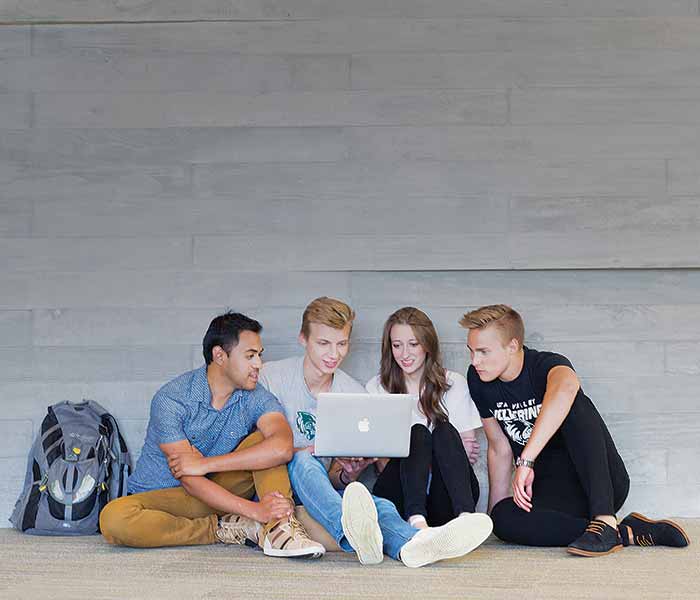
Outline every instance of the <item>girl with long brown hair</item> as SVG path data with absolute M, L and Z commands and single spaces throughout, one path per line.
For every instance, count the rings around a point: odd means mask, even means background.
M 414 412 L 409 456 L 405 458 L 381 459 L 375 464 L 379 473 L 373 494 L 391 500 L 411 525 L 420 528 L 442 525 L 464 512 L 474 512 L 479 493 L 478 482 L 471 465 L 476 462 L 480 450 L 473 431 L 482 425 L 479 415 L 471 399 L 465 377 L 443 368 L 438 338 L 434 325 L 424 312 L 414 307 L 404 307 L 391 314 L 385 324 L 382 337 L 380 373 L 367 383 L 366 388 L 370 393 L 411 393 L 419 398 Z

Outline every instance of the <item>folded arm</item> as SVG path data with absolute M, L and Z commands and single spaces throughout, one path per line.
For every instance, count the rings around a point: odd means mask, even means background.
M 188 494 L 200 500 L 218 512 L 239 514 L 263 523 L 286 517 L 290 514 L 290 502 L 283 495 L 276 492 L 267 495 L 259 502 L 250 501 L 235 495 L 206 477 L 185 475 L 179 478 L 182 487 Z M 160 444 L 160 449 L 168 459 L 177 456 L 191 455 L 201 457 L 200 453 L 186 440 L 181 440 L 176 442 Z
M 280 413 L 267 413 L 260 418 L 256 424 L 264 439 L 259 443 L 249 447 L 219 456 L 203 457 L 190 452 L 175 453 L 168 458 L 169 466 L 173 474 L 177 478 L 189 475 L 202 475 L 219 472 L 245 470 L 250 471 L 261 470 L 285 464 L 293 457 L 293 438 L 291 430 L 284 416 Z

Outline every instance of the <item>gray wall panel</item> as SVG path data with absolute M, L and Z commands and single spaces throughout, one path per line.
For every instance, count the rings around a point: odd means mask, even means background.
M 698 194 L 700 191 L 700 161 L 696 159 L 675 159 L 669 160 L 669 189 L 671 193 L 678 194 Z
M 2 448 L 0 451 L 1 458 L 25 457 L 33 441 L 33 426 L 31 420 L 21 419 L 2 419 L 0 422 L 0 439 L 2 439 Z
M 684 49 L 700 47 L 700 23 L 697 19 L 660 17 L 635 19 L 622 18 L 524 19 L 481 18 L 477 19 L 433 18 L 423 19 L 399 18 L 345 18 L 306 21 L 246 22 L 213 22 L 201 24 L 197 35 L 188 23 L 136 24 L 128 29 L 114 24 L 55 27 L 36 26 L 34 32 L 34 53 L 39 56 L 102 56 L 135 55 L 152 56 L 180 54 L 233 53 L 264 55 L 303 54 L 343 54 L 373 52 L 477 52 L 481 51 L 538 52 L 560 51 L 563 46 L 580 50 L 603 49 Z
M 4 239 L 0 238 L 0 265 L 6 270 L 59 270 L 82 269 L 86 271 L 93 271 L 108 268 L 163 268 L 178 267 L 191 263 L 191 240 L 182 238 L 30 238 Z
M 371 163 L 365 161 L 334 165 L 279 165 L 275 167 L 226 165 L 203 166 L 195 169 L 194 184 L 197 195 L 228 194 L 240 187 L 246 197 L 263 198 L 273 196 L 280 198 L 323 194 L 330 200 L 345 200 L 358 197 L 364 201 L 380 199 L 402 201 L 407 197 L 452 199 L 497 194 L 546 195 L 553 194 L 629 195 L 663 193 L 666 189 L 666 166 L 663 159 L 649 159 L 629 160 L 622 158 L 616 160 L 558 161 L 500 161 L 436 162 L 430 161 Z M 483 226 L 486 231 L 492 231 L 488 223 Z M 435 218 L 439 220 L 441 213 L 435 211 Z M 489 214 L 485 206 L 480 214 Z M 464 222 L 469 226 L 470 220 L 463 218 Z M 430 233 L 438 234 L 443 231 L 437 230 Z M 252 189 L 243 188 L 247 183 Z
M 0 199 L 0 237 L 26 236 L 31 233 L 32 205 L 31 201 L 23 201 L 5 196 Z
M 350 296 L 349 273 L 241 273 L 228 270 L 217 255 L 212 261 L 213 271 L 166 270 L 144 270 L 77 272 L 46 272 L 39 276 L 31 272 L 0 275 L 0 287 L 7 285 L 8 293 L 0 296 L 0 308 L 107 308 L 115 306 L 133 308 L 157 308 L 166 306 L 172 308 L 207 307 L 217 311 L 224 307 L 291 306 L 304 307 L 313 298 L 324 295 L 346 298 Z
M 651 88 L 579 89 L 514 90 L 511 95 L 511 117 L 513 125 L 562 123 L 572 124 L 585 123 L 604 124 L 627 123 L 698 123 L 700 119 L 700 88 L 685 88 L 681 87 L 661 88 L 649 86 Z M 688 82 L 691 86 L 695 79 L 689 78 Z
M 0 129 L 7 128 L 19 129 L 29 127 L 30 125 L 32 105 L 32 98 L 30 94 L 26 93 L 6 92 L 0 85 Z
M 513 268 L 548 269 L 561 267 L 565 265 L 569 268 L 592 268 L 603 269 L 626 268 L 690 268 L 699 266 L 697 258 L 700 254 L 700 239 L 695 231 L 688 232 L 678 231 L 673 232 L 673 244 L 669 244 L 669 233 L 646 233 L 607 231 L 595 231 L 593 232 L 570 232 L 566 234 L 557 234 L 527 233 L 510 235 L 508 240 L 511 256 L 510 263 Z
M 148 381 L 159 380 L 164 382 L 191 368 L 189 347 L 169 345 L 167 338 L 160 343 L 149 346 L 136 347 L 98 346 L 101 340 L 95 336 L 93 340 L 94 346 L 72 347 L 24 347 L 0 348 L 0 379 L 5 382 L 45 382 Z
M 700 375 L 700 343 L 696 342 L 688 342 L 686 343 L 670 343 L 666 345 L 665 355 L 666 361 L 666 371 L 670 374 L 693 375 Z M 685 322 L 681 316 L 679 319 L 679 326 L 684 326 Z
M 359 309 L 391 306 L 396 303 L 419 306 L 452 306 L 465 310 L 469 306 L 488 304 L 506 303 L 521 309 L 527 306 L 593 304 L 622 305 L 639 303 L 642 297 L 645 305 L 666 304 L 697 304 L 700 297 L 700 272 L 696 271 L 563 271 L 425 272 L 378 273 L 367 272 L 351 274 L 352 295 Z
M 669 510 L 675 515 L 694 515 L 700 513 L 700 485 L 682 482 L 675 485 L 632 485 L 627 500 L 620 510 L 620 514 L 626 514 L 631 511 L 636 511 L 642 506 L 646 512 L 657 514 L 669 514 Z
M 692 340 L 700 338 L 700 304 L 679 307 L 663 305 L 648 306 L 644 305 L 620 305 L 616 306 L 575 304 L 554 306 L 541 305 L 522 306 L 519 311 L 526 323 L 526 337 L 535 342 L 548 344 L 562 342 L 613 342 L 618 340 L 648 342 Z M 474 305 L 457 308 L 426 307 L 443 341 L 458 342 L 464 340 L 464 331 L 457 323 L 463 313 L 478 306 Z M 354 334 L 359 340 L 371 340 L 381 328 L 387 315 L 376 309 L 366 315 L 358 324 Z M 686 318 L 683 327 L 678 327 L 678 314 L 682 311 Z
M 24 273 L 0 270 L 0 288 L 3 292 L 0 295 L 0 309 L 4 309 L 9 308 L 13 309 L 22 308 L 31 308 L 32 304 L 30 301 L 30 285 L 35 278 L 31 275 Z
M 31 49 L 30 36 L 31 32 L 29 27 L 15 26 L 3 26 L 0 38 L 0 59 L 6 59 L 16 57 L 29 56 Z
M 700 374 L 700 130 L 698 123 L 700 20 L 698 0 L 546 1 L 369 0 L 161 1 L 142 3 L 65 1 L 51 6 L 32 0 L 0 5 L 0 20 L 43 21 L 41 25 L 0 27 L 0 407 L 5 408 L 0 435 L 12 440 L 1 459 L 0 510 L 10 510 L 22 481 L 26 449 L 49 403 L 92 396 L 120 417 L 135 455 L 140 451 L 152 395 L 166 380 L 202 364 L 201 339 L 212 316 L 229 307 L 261 319 L 267 361 L 302 352 L 296 339 L 303 306 L 324 293 L 348 300 L 358 312 L 351 353 L 343 368 L 363 383 L 378 370 L 380 329 L 389 313 L 407 303 L 424 308 L 437 324 L 446 367 L 464 373 L 470 358 L 458 320 L 465 310 L 486 303 L 508 302 L 526 317 L 528 346 L 561 352 L 571 358 L 585 389 L 605 416 L 633 477 L 629 509 L 700 516 L 700 486 L 688 458 L 699 451 L 697 391 Z M 46 23 L 94 18 L 144 23 Z M 477 467 L 486 501 L 484 458 Z
M 2 310 L 0 313 L 0 346 L 22 346 L 31 344 L 31 330 L 32 316 L 31 311 L 24 311 L 14 310 L 8 311 Z
M 678 412 L 649 414 L 646 419 L 639 419 L 633 414 L 604 414 L 612 435 L 624 440 L 631 447 L 645 448 L 661 451 L 670 447 L 691 449 L 696 453 L 700 448 L 700 436 L 698 430 L 700 426 L 700 411 Z
M 0 9 L 0 19 L 29 22 L 34 20 L 43 21 L 117 20 L 126 21 L 213 19 L 227 20 L 234 19 L 314 19 L 332 17 L 409 17 L 413 18 L 436 17 L 478 17 L 491 16 L 530 17 L 553 16 L 561 17 L 584 16 L 610 17 L 625 16 L 634 17 L 652 15 L 698 15 L 698 7 L 695 0 L 618 0 L 613 3 L 603 0 L 588 0 L 572 3 L 567 0 L 542 1 L 538 0 L 479 0 L 467 3 L 460 0 L 385 0 L 381 2 L 362 0 L 350 3 L 342 0 L 332 0 L 320 4 L 315 0 L 276 0 L 272 2 L 260 0 L 238 0 L 234 2 L 217 0 L 157 0 L 140 5 L 117 3 L 107 0 L 98 0 L 87 6 L 79 0 L 65 0 L 59 5 L 47 5 L 39 0 L 24 0 L 20 6 L 14 4 Z
M 23 485 L 26 471 L 26 456 L 23 458 L 0 458 L 0 471 L 4 474 L 0 479 L 0 514 L 4 516 L 2 526 L 5 527 L 10 527 L 10 522 L 5 520 L 9 518 Z
M 31 165 L 36 168 L 53 169 L 72 168 L 85 169 L 87 164 L 92 168 L 142 166 L 170 166 L 185 163 L 233 163 L 304 162 L 334 162 L 346 158 L 349 150 L 341 127 L 319 128 L 236 128 L 218 127 L 214 128 L 116 129 L 55 129 L 7 130 L 0 137 L 0 159 L 10 164 Z
M 680 375 L 670 376 L 666 375 L 646 376 L 642 374 L 634 374 L 634 369 L 620 372 L 618 377 L 605 379 L 599 378 L 600 369 L 589 369 L 590 377 L 582 377 L 582 384 L 585 391 L 594 401 L 597 406 L 609 412 L 626 412 L 640 415 L 649 412 L 658 412 L 659 408 L 672 402 L 675 409 L 682 411 L 691 411 L 697 409 L 697 395 L 696 388 L 698 381 L 697 377 Z M 663 356 L 656 355 L 654 366 L 658 373 L 658 365 L 663 364 Z
M 199 55 L 133 57 L 106 56 L 101 51 L 97 56 L 37 57 L 6 60 L 0 73 L 0 89 L 19 92 L 23 91 L 75 93 L 80 92 L 111 92 L 118 94 L 137 92 L 176 92 L 206 90 L 210 92 L 232 92 L 254 94 L 293 89 L 302 90 L 347 89 L 349 85 L 349 56 L 294 56 Z
M 450 269 L 491 269 L 502 268 L 506 264 L 501 234 L 470 234 L 469 239 L 475 248 L 464 248 L 464 235 L 441 235 L 432 237 L 433 250 L 426 254 L 424 240 L 413 235 L 390 235 L 382 236 L 357 234 L 302 238 L 287 235 L 271 236 L 237 236 L 233 239 L 220 236 L 195 236 L 195 267 L 204 269 L 212 268 L 206 257 L 228 252 L 235 256 L 242 256 L 251 248 L 256 247 L 256 262 L 236 265 L 238 270 L 265 271 L 289 270 L 294 271 L 327 271 L 333 269 L 341 271 L 364 270 L 413 270 L 445 268 Z
M 163 92 L 153 93 L 39 93 L 35 94 L 37 127 L 106 127 L 115 128 L 239 126 L 270 126 L 384 125 L 450 123 L 504 124 L 507 118 L 505 94 L 498 92 L 420 92 L 399 94 L 363 93 L 289 93 L 237 96 L 221 92 L 169 92 L 166 100 Z
M 669 450 L 668 455 L 668 481 L 672 484 L 678 485 L 691 484 L 696 484 L 700 488 L 700 472 L 694 464 L 693 456 L 697 451 L 697 447 L 693 448 L 682 448 Z
M 676 50 L 593 50 L 573 52 L 567 48 L 559 52 L 500 52 L 413 54 L 408 53 L 378 54 L 353 54 L 351 63 L 352 89 L 378 89 L 459 88 L 478 89 L 506 87 L 568 87 L 583 86 L 608 87 L 635 86 L 685 86 L 698 81 L 700 49 Z
M 414 160 L 465 161 L 482 160 L 505 161 L 529 159 L 548 161 L 567 159 L 587 162 L 591 157 L 628 158 L 680 158 L 697 157 L 700 152 L 700 134 L 697 128 L 685 125 L 632 123 L 622 121 L 605 125 L 585 124 L 567 124 L 519 126 L 472 126 L 374 127 L 346 129 L 343 133 L 349 145 L 352 158 L 359 160 L 373 159 L 379 161 Z
M 50 382 L 27 381 L 23 382 L 0 382 L 0 398 L 11 399 L 15 407 L 13 417 L 33 421 L 37 430 L 47 406 L 62 401 L 78 402 L 87 399 L 93 400 L 122 418 L 147 419 L 150 407 L 150 402 L 155 392 L 163 385 L 164 381 L 102 381 Z M 29 449 L 25 445 L 22 449 L 25 455 Z
M 696 232 L 700 227 L 700 197 L 640 198 L 611 198 L 607 197 L 595 198 L 584 197 L 568 198 L 555 197 L 549 198 L 515 198 L 511 201 L 511 230 L 522 232 L 540 232 L 545 234 L 551 231 L 560 232 L 582 230 L 626 232 L 631 231 L 636 233 L 669 231 L 670 235 L 680 231 Z
M 34 204 L 34 224 L 40 226 L 36 234 L 41 235 L 41 230 L 50 228 L 41 225 L 42 213 L 53 205 L 63 210 L 69 202 L 82 203 L 73 215 L 68 210 L 64 218 L 68 221 L 74 221 L 87 206 L 103 204 L 112 205 L 137 213 L 143 204 L 155 199 L 168 199 L 174 201 L 183 197 L 188 198 L 191 193 L 189 171 L 185 167 L 165 167 L 149 168 L 85 168 L 65 170 L 40 171 L 34 168 L 14 178 L 4 186 L 6 193 L 17 199 L 17 203 L 32 200 Z M 120 227 L 119 223 L 115 223 L 112 232 L 128 232 Z

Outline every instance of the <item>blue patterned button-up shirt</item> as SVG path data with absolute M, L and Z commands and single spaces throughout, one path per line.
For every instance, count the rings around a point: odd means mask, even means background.
M 211 394 L 206 375 L 206 366 L 186 373 L 165 384 L 152 398 L 149 423 L 143 448 L 135 469 L 128 482 L 129 494 L 179 486 L 179 481 L 172 476 L 165 456 L 159 448 L 159 444 L 187 440 L 205 456 L 223 455 L 231 452 L 254 430 L 259 419 L 265 414 L 275 412 L 284 414 L 284 410 L 275 396 L 259 385 L 252 391 L 235 390 L 223 408 L 219 411 L 211 406 Z

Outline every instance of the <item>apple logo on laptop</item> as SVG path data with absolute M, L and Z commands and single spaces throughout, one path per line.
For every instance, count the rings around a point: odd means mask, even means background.
M 364 418 L 358 422 L 358 429 L 359 431 L 364 433 L 369 432 L 370 428 L 370 423 L 369 419 L 365 417 L 366 418 Z

